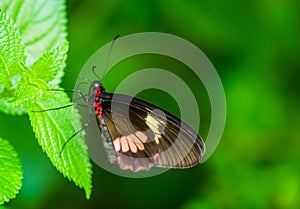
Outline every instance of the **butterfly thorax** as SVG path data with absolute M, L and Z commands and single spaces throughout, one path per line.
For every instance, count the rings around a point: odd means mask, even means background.
M 93 108 L 94 113 L 98 119 L 102 119 L 103 115 L 102 114 L 102 100 L 101 96 L 105 94 L 105 90 L 103 87 L 102 83 L 98 80 L 95 80 L 90 86 L 90 94 L 89 101 L 90 107 L 94 107 Z
M 93 105 L 95 110 L 95 115 L 96 115 L 98 119 L 102 119 L 103 115 L 102 114 L 102 108 L 103 110 L 100 97 L 101 93 L 101 86 L 98 86 L 95 92 L 95 97 Z

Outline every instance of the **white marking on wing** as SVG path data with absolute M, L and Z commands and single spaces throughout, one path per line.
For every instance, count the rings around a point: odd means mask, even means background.
M 155 144 L 159 144 L 159 140 L 158 139 L 162 137 L 161 134 L 163 130 L 166 125 L 166 120 L 162 120 L 157 117 L 155 117 L 150 114 L 149 113 L 145 119 L 146 123 L 155 135 L 154 140 L 157 143 Z M 160 112 L 162 112 L 164 114 L 161 110 Z

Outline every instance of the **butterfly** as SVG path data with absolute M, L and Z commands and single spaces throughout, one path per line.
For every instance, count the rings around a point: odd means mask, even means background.
M 197 132 L 187 124 L 172 114 L 154 105 L 142 100 L 127 95 L 107 93 L 100 80 L 94 80 L 90 86 L 88 102 L 96 118 L 100 130 L 104 148 L 109 162 L 113 164 L 117 164 L 121 169 L 134 171 L 149 170 L 152 166 L 167 168 L 189 168 L 199 163 L 205 152 L 205 146 L 204 142 Z

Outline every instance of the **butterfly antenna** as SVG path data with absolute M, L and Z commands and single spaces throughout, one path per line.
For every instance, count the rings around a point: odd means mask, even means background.
M 105 69 L 102 75 L 102 79 L 105 74 L 108 68 L 109 59 L 110 57 L 113 46 L 116 40 L 120 35 L 118 34 L 113 40 L 110 47 L 109 51 L 108 56 L 105 67 L 104 69 Z M 97 66 L 93 66 L 92 69 L 93 72 L 96 77 L 100 80 L 102 80 L 97 74 L 95 71 L 96 67 Z
M 92 69 L 93 74 L 98 78 L 98 80 L 102 81 L 101 80 L 101 79 L 95 71 L 96 67 L 97 66 L 93 66 Z
M 77 79 L 78 77 L 90 83 L 92 83 L 90 80 L 75 73 L 69 70 L 65 69 L 64 70 L 64 71 L 76 77 Z

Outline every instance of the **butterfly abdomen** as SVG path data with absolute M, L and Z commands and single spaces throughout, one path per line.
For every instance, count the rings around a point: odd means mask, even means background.
M 103 145 L 107 156 L 110 163 L 116 163 L 117 161 L 117 154 L 113 146 L 112 140 L 110 135 L 106 124 L 104 119 L 103 118 L 103 108 L 101 102 L 100 95 L 101 97 L 101 86 L 98 86 L 94 94 L 95 95 L 94 99 L 93 106 L 95 110 L 94 111 L 99 127 L 101 131 L 101 136 L 103 140 Z

